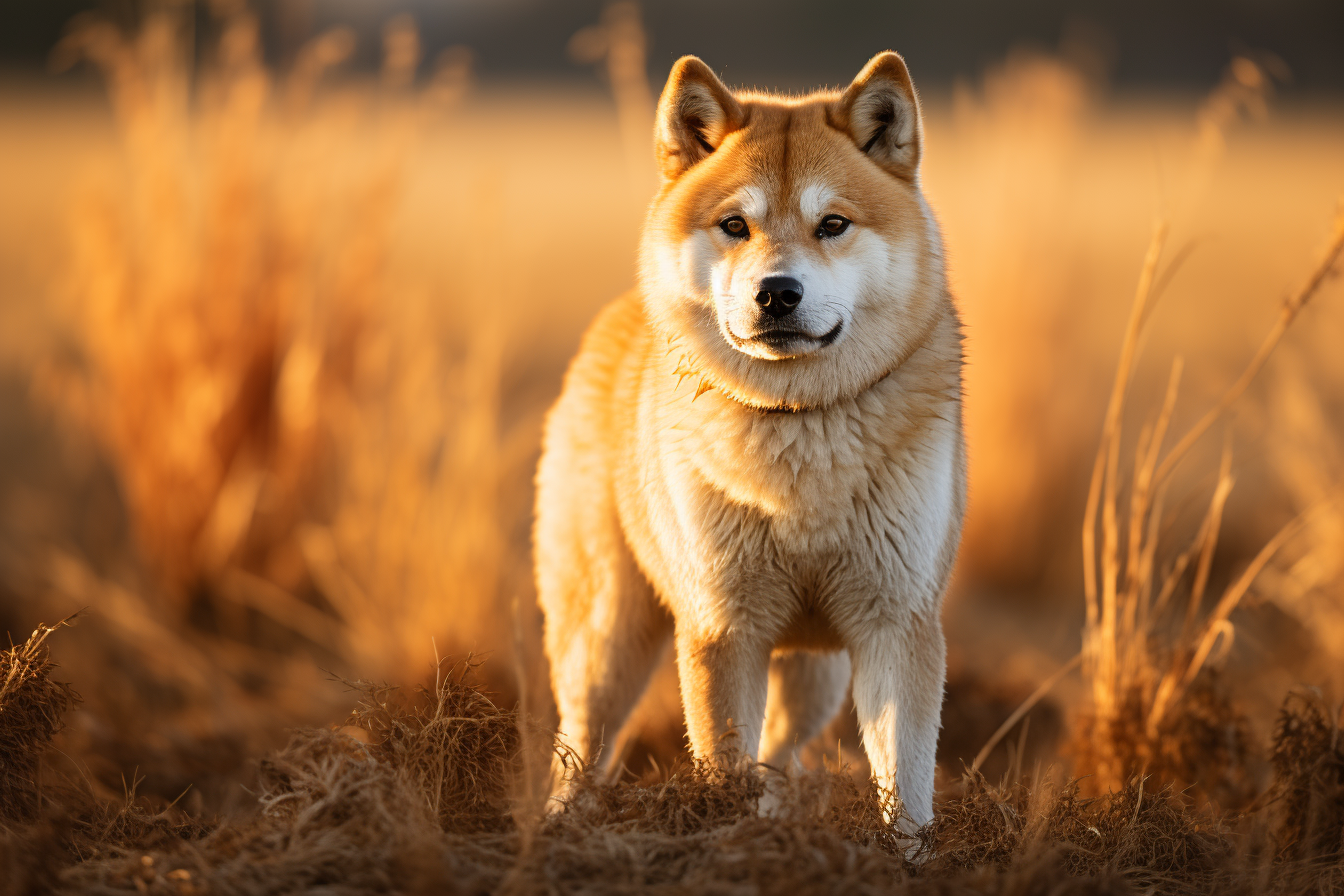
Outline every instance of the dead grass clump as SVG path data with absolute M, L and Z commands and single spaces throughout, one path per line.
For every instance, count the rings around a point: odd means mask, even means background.
M 664 780 L 643 784 L 603 783 L 581 772 L 563 812 L 555 816 L 548 830 L 557 831 L 571 824 L 585 827 L 615 825 L 637 831 L 675 836 L 691 835 L 729 824 L 755 812 L 765 791 L 765 780 L 753 769 L 742 763 L 722 767 L 710 761 L 696 758 L 685 761 L 670 769 Z
M 346 727 L 339 730 L 309 729 L 297 732 L 287 747 L 259 763 L 259 817 L 249 823 L 220 826 L 193 848 L 181 842 L 141 843 L 140 852 L 112 851 L 71 871 L 66 881 L 88 886 L 185 896 L 187 884 L 218 893 L 263 894 L 313 891 L 355 894 L 405 892 L 428 882 L 458 885 L 477 879 L 496 884 L 516 850 L 510 795 L 516 777 L 520 743 L 518 713 L 500 708 L 471 681 L 472 663 L 463 662 L 405 701 L 390 687 L 356 683 L 361 698 Z
M 393 768 L 373 758 L 366 746 L 345 735 L 327 730 L 308 730 L 296 734 L 289 746 L 261 763 L 260 817 L 242 825 L 221 825 L 197 844 L 158 842 L 91 856 L 68 870 L 61 878 L 67 892 L 128 892 L 188 896 L 198 893 L 272 894 L 316 891 L 346 894 L 395 892 L 408 882 L 405 858 L 434 833 L 433 821 Z
M 397 689 L 363 683 L 357 685 L 362 697 L 349 722 L 368 734 L 372 742 L 367 749 L 372 757 L 392 768 L 443 831 L 455 833 L 499 832 L 512 826 L 510 795 L 519 774 L 520 716 L 516 710 L 500 708 L 470 677 L 477 664 L 469 660 L 438 674 L 433 689 L 420 687 L 410 702 L 400 700 Z
M 1258 783 L 1256 777 L 1257 751 L 1252 749 L 1249 719 L 1229 696 L 1217 669 L 1209 669 L 1194 681 L 1185 697 L 1181 713 L 1166 720 L 1156 744 L 1158 752 L 1154 767 L 1164 769 L 1166 780 L 1188 783 L 1198 793 L 1226 809 L 1245 807 L 1255 797 Z
M 1191 802 L 1168 788 L 1154 792 L 1143 779 L 1133 779 L 1119 790 L 1094 799 L 1082 796 L 1077 780 L 1059 789 L 1046 775 L 1029 785 L 1023 782 L 994 786 L 974 770 L 965 775 L 956 793 L 939 806 L 932 837 L 932 859 L 921 871 L 926 875 L 968 874 L 971 880 L 983 880 L 986 871 L 996 871 L 996 886 L 1028 892 L 1044 883 L 1051 892 L 1087 881 L 1086 891 L 1141 892 L 1156 885 L 1163 892 L 1206 892 L 1233 855 L 1233 839 L 1217 817 L 1195 808 Z
M 1177 782 L 1190 788 L 1191 793 L 1228 809 L 1246 806 L 1256 797 L 1255 753 L 1250 743 L 1249 720 L 1230 701 L 1215 670 L 1208 670 L 1192 683 L 1178 714 L 1165 718 L 1154 736 L 1148 731 L 1144 693 L 1137 687 L 1132 688 L 1120 700 L 1111 723 L 1107 741 L 1099 741 L 1095 717 L 1080 715 L 1072 754 L 1078 770 L 1092 769 L 1118 762 L 1118 767 L 1141 771 L 1162 784 Z M 1099 742 L 1104 744 L 1101 755 L 1095 749 Z
M 1096 798 L 1082 798 L 1076 783 L 1063 790 L 1045 815 L 1041 840 L 1060 851 L 1063 868 L 1073 875 L 1092 877 L 1111 873 L 1122 874 L 1140 889 L 1159 887 L 1164 892 L 1205 892 L 1217 872 L 1228 865 L 1233 856 L 1232 841 L 1217 817 L 1198 811 L 1169 787 L 1155 792 L 1146 786 L 1150 782 L 1135 778 L 1115 792 Z
M 153 855 L 184 855 L 201 848 L 219 824 L 216 819 L 192 818 L 174 805 L 137 795 L 133 782 L 120 802 L 102 801 L 91 789 L 74 786 L 61 789 L 38 822 L 15 833 L 9 855 L 0 855 L 0 869 L 28 881 L 12 889 L 12 893 L 33 894 L 99 892 L 100 886 L 144 892 L 140 886 L 175 868 L 156 864 Z M 193 896 L 189 878 L 180 872 L 165 881 L 170 887 L 156 891 L 177 896 Z
M 41 759 L 56 734 L 63 726 L 63 715 L 80 699 L 70 685 L 52 680 L 51 674 L 55 668 L 46 645 L 47 638 L 60 627 L 69 623 L 68 619 L 54 626 L 40 625 L 24 643 L 0 652 L 0 822 L 20 822 L 34 820 L 41 806 L 41 791 L 38 775 Z
M 1031 791 L 1021 782 L 1001 787 L 992 786 L 980 772 L 971 770 L 962 778 L 957 795 L 940 806 L 934 822 L 933 838 L 938 846 L 937 863 L 941 868 L 966 870 L 988 866 L 1007 869 L 1018 855 L 1031 818 L 1029 807 Z
M 1274 842 L 1276 857 L 1280 862 L 1292 862 L 1307 867 L 1339 863 L 1344 857 L 1344 740 L 1341 736 L 1338 707 L 1330 710 L 1317 696 L 1295 693 L 1289 695 L 1282 706 L 1274 734 L 1271 758 L 1274 780 L 1270 793 L 1274 799 L 1273 814 L 1275 818 Z
M 70 685 L 50 679 L 54 668 L 46 641 L 50 635 L 72 621 L 73 616 L 55 625 L 40 625 L 23 644 L 0 652 L 0 895 L 55 892 L 61 869 L 71 863 L 104 860 L 154 848 L 172 848 L 185 841 L 200 839 L 212 825 L 188 818 L 171 805 L 145 800 L 136 794 L 138 779 L 125 782 L 123 801 L 99 800 L 91 781 L 77 773 L 48 767 L 54 737 L 65 725 L 64 715 L 81 701 Z
M 211 890 L 252 894 L 298 892 L 319 887 L 334 893 L 382 893 L 395 891 L 406 879 L 399 872 L 407 854 L 417 851 L 436 831 L 422 795 L 415 792 L 396 768 L 375 757 L 371 748 L 344 734 L 323 730 L 310 730 L 297 734 L 286 749 L 262 763 L 260 802 L 263 819 L 248 831 L 221 830 L 207 845 L 206 860 L 193 870 L 208 879 Z
M 36 831 L 40 834 L 53 831 L 59 836 L 58 840 L 73 858 L 81 861 L 120 855 L 139 855 L 150 850 L 172 850 L 187 842 L 200 841 L 214 830 L 217 822 L 209 818 L 194 818 L 177 808 L 176 804 L 150 797 L 141 797 L 131 785 L 119 802 L 103 802 L 87 789 L 66 789 Z

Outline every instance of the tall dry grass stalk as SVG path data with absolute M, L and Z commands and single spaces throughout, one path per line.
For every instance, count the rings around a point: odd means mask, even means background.
M 1344 656 L 1344 514 L 1344 501 L 1320 504 L 1321 496 L 1336 491 L 1344 480 L 1344 448 L 1335 429 L 1340 418 L 1333 397 L 1314 387 L 1318 381 L 1301 357 L 1290 356 L 1280 359 L 1264 410 L 1264 425 L 1280 436 L 1270 445 L 1270 462 L 1278 480 L 1286 490 L 1294 507 L 1300 511 L 1316 507 L 1294 552 L 1268 567 L 1262 575 L 1265 591 L 1273 596 L 1275 603 L 1301 621 L 1323 654 L 1316 663 L 1320 678 L 1335 694 L 1344 691 L 1339 659 Z
M 1079 766 L 1093 771 L 1093 787 L 1116 788 L 1130 775 L 1140 771 L 1177 772 L 1183 781 L 1200 781 L 1188 764 L 1211 745 L 1186 731 L 1170 736 L 1184 722 L 1199 674 L 1230 647 L 1235 630 L 1229 617 L 1276 552 L 1303 527 L 1307 515 L 1299 515 L 1279 531 L 1210 605 L 1207 598 L 1213 557 L 1225 506 L 1233 484 L 1230 446 L 1225 448 L 1206 513 L 1193 540 L 1159 571 L 1159 549 L 1165 550 L 1164 507 L 1175 470 L 1191 449 L 1244 394 L 1302 309 L 1318 291 L 1344 251 L 1344 210 L 1342 206 L 1322 255 L 1302 286 L 1284 300 L 1277 320 L 1240 376 L 1169 450 L 1163 450 L 1176 402 L 1182 367 L 1179 357 L 1173 363 L 1163 404 L 1137 435 L 1126 500 L 1122 493 L 1124 418 L 1128 393 L 1143 336 L 1157 296 L 1155 286 L 1167 234 L 1166 225 L 1157 225 L 1144 263 L 1124 339 L 1090 485 L 1082 532 L 1086 618 L 1081 659 L 1089 690 Z
M 417 678 L 434 663 L 434 637 L 448 652 L 478 647 L 484 626 L 508 633 L 490 614 L 499 608 L 510 534 L 499 513 L 501 489 L 525 478 L 529 446 L 500 436 L 501 334 L 488 313 L 474 315 L 431 286 L 397 276 L 392 264 L 408 158 L 419 151 L 424 130 L 462 98 L 469 82 L 470 53 L 447 50 L 425 83 L 416 83 L 421 49 L 413 21 L 402 15 L 384 28 L 382 73 L 378 83 L 326 87 L 324 75 L 353 52 L 354 36 L 338 28 L 303 46 L 287 76 L 278 79 L 261 61 L 256 20 L 244 7 L 227 3 L 218 42 L 193 71 L 182 19 L 157 13 L 132 37 L 107 24 L 86 24 L 72 33 L 60 52 L 92 59 L 106 75 L 122 143 L 114 174 L 84 196 L 74 217 L 75 255 L 69 320 L 82 370 L 53 379 L 63 399 L 101 438 L 119 478 L 143 555 L 178 608 L 206 597 L 224 629 L 247 625 L 239 610 L 262 615 L 348 659 L 360 674 Z

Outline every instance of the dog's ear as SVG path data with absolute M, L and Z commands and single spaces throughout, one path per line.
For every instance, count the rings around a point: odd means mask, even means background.
M 841 96 L 835 110 L 838 125 L 847 131 L 860 149 L 879 165 L 897 177 L 912 181 L 916 179 L 922 146 L 922 123 L 918 100 L 905 63 L 899 54 L 887 50 L 872 58 Z
M 661 173 L 668 180 L 674 179 L 718 148 L 729 133 L 741 126 L 743 115 L 740 105 L 729 90 L 705 63 L 695 56 L 688 55 L 679 59 L 672 68 L 658 104 L 655 126 L 655 152 Z

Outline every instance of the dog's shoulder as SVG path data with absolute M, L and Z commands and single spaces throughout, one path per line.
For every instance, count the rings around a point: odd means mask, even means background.
M 641 348 L 646 336 L 647 324 L 641 299 L 637 291 L 629 291 L 610 302 L 600 311 L 584 333 L 579 350 L 570 367 L 569 378 L 607 379 L 629 354 Z

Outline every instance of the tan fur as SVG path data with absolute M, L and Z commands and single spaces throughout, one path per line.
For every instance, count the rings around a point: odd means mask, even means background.
M 536 573 L 562 733 L 584 757 L 610 764 L 619 733 L 669 638 L 674 640 L 691 747 L 698 757 L 721 757 L 728 746 L 781 766 L 837 712 L 850 678 L 866 750 L 878 782 L 898 790 L 915 824 L 931 820 L 935 751 L 945 673 L 940 607 L 957 548 L 965 504 L 960 325 L 946 286 L 940 234 L 919 188 L 921 136 L 918 101 L 899 55 L 876 56 L 846 91 L 791 98 L 731 92 L 693 56 L 676 63 L 660 103 L 655 138 L 665 181 L 650 208 L 641 250 L 640 289 L 611 303 L 590 327 L 547 422 L 537 495 Z M 804 288 L 796 313 L 781 322 L 766 317 L 756 296 L 762 276 L 797 275 Z M 840 237 L 824 238 L 812 217 L 837 214 L 852 222 Z M 719 224 L 733 214 L 745 219 L 750 237 L 733 238 Z

